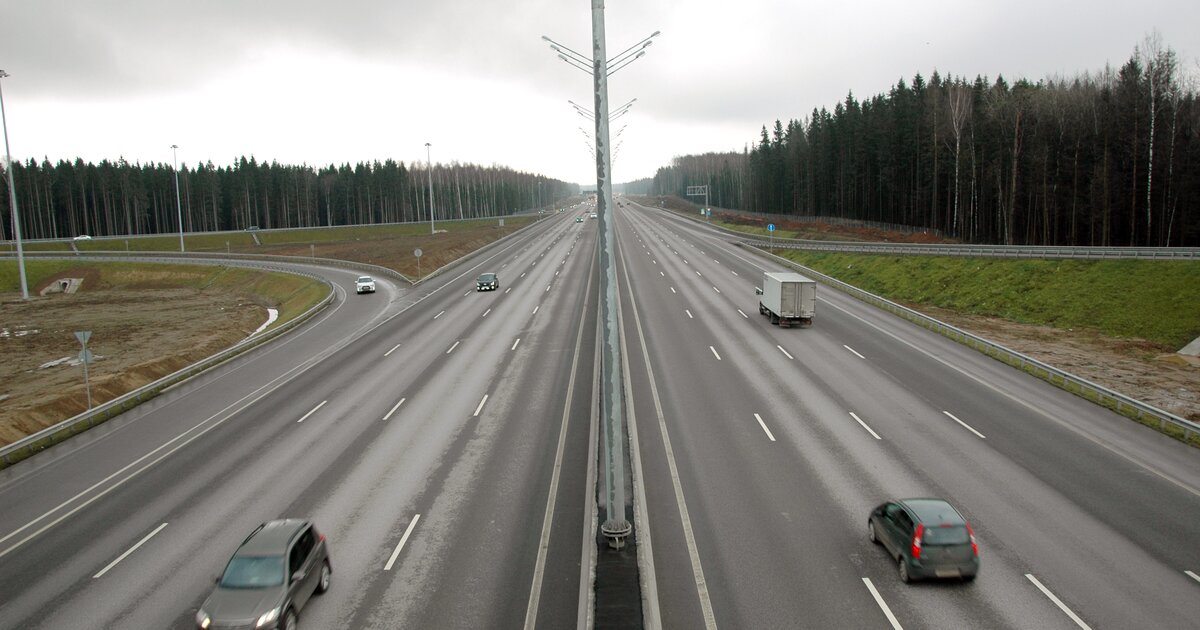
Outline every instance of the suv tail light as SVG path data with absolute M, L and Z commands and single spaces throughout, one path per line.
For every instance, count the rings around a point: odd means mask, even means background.
M 919 559 L 921 554 L 923 536 L 925 527 L 923 523 L 917 525 L 911 544 L 911 555 L 913 559 Z
M 977 541 L 972 528 L 970 524 L 967 522 L 966 527 L 969 535 L 971 546 L 974 556 L 978 557 L 979 554 L 978 551 Z

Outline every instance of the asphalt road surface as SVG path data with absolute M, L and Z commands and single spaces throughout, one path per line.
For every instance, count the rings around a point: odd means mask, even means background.
M 782 270 L 693 222 L 620 199 L 616 211 L 618 277 L 638 501 L 645 515 L 638 538 L 646 569 L 645 609 L 651 623 L 671 628 L 1200 628 L 1200 460 L 1196 451 L 942 338 L 822 287 L 813 328 L 779 330 L 758 314 L 754 289 L 764 271 Z M 381 281 L 377 295 L 353 295 L 354 272 L 320 270 L 340 288 L 333 306 L 301 330 L 188 382 L 114 421 L 0 473 L 0 628 L 187 628 L 224 563 L 247 533 L 261 521 L 287 516 L 310 516 L 328 537 L 334 572 L 332 589 L 302 610 L 301 625 L 308 628 L 569 628 L 587 616 L 590 533 L 586 477 L 596 355 L 596 226 L 581 208 L 545 219 L 412 289 Z M 877 503 L 904 496 L 939 496 L 954 503 L 975 527 L 983 563 L 977 581 L 902 585 L 892 560 L 866 537 L 867 514 Z M 473 279 L 484 270 L 500 274 L 499 291 L 476 293 Z

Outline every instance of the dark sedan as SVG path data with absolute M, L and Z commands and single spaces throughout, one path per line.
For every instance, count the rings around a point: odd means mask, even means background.
M 931 578 L 960 578 L 969 582 L 976 577 L 980 566 L 978 547 L 972 527 L 960 513 L 944 500 L 931 498 L 914 498 L 885 503 L 871 511 L 868 522 L 868 534 L 871 541 L 884 547 L 897 562 L 900 580 L 907 583 L 913 580 Z

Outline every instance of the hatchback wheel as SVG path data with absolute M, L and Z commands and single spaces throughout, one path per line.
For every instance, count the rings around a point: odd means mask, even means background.
M 868 530 L 869 540 L 875 544 L 880 544 L 880 541 L 877 535 L 876 526 L 873 520 L 870 520 Z
M 898 563 L 899 567 L 898 568 L 900 578 L 903 583 L 910 583 L 911 577 L 908 571 L 907 562 L 905 557 L 901 556 Z
M 283 630 L 298 630 L 298 624 L 296 616 L 292 609 L 288 609 L 285 615 L 282 627 Z
M 325 593 L 329 589 L 331 581 L 331 569 L 328 560 L 323 562 L 319 579 L 316 591 L 319 594 Z

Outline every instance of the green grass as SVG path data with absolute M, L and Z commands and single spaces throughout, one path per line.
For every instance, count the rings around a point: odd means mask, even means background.
M 1124 260 L 1118 261 L 1038 260 L 819 253 L 789 250 L 782 255 L 796 262 L 893 301 L 944 308 L 970 314 L 999 317 L 1026 324 L 1044 325 L 1063 329 L 1094 328 L 1111 337 L 1144 339 L 1173 351 L 1200 337 L 1200 262 Z

